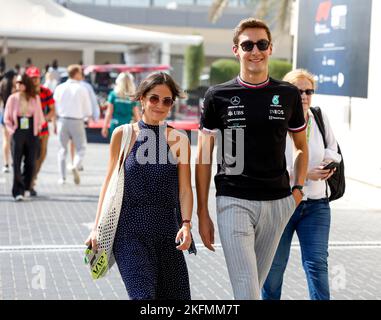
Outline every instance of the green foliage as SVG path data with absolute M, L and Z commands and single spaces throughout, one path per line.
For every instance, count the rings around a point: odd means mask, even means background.
M 199 84 L 201 72 L 204 65 L 204 53 L 203 42 L 199 45 L 190 46 L 186 49 L 185 58 L 185 70 L 187 85 L 187 89 L 190 90 L 197 88 Z
M 239 74 L 240 68 L 239 62 L 235 60 L 231 59 L 219 59 L 214 62 L 211 66 L 210 71 L 210 84 L 213 85 L 220 83 L 222 83 L 230 80 Z
M 274 78 L 275 79 L 282 80 L 285 74 L 292 70 L 292 64 L 286 61 L 273 59 L 269 61 L 269 71 L 270 77 Z

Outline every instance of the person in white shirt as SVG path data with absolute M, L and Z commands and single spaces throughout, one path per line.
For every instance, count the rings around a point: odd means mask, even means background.
M 76 152 L 71 170 L 73 174 L 75 184 L 80 184 L 80 179 L 78 169 L 82 164 L 86 148 L 86 134 L 85 130 L 84 119 L 91 117 L 93 113 L 90 96 L 87 89 L 81 84 L 82 76 L 82 69 L 80 65 L 69 65 L 68 70 L 69 80 L 57 86 L 54 93 L 54 99 L 56 103 L 56 111 L 58 118 L 57 128 L 60 147 L 59 146 L 58 157 L 60 177 L 58 183 L 63 184 L 66 180 L 66 159 L 69 139 L 73 141 Z
M 45 80 L 43 86 L 49 88 L 53 93 L 58 84 L 57 80 L 54 78 L 52 73 L 50 72 L 46 72 L 45 75 Z
M 331 218 L 329 200 L 330 191 L 326 180 L 331 177 L 335 169 L 324 171 L 323 167 L 332 161 L 340 163 L 342 157 L 338 152 L 338 146 L 327 117 L 322 111 L 325 130 L 325 138 L 328 145 L 325 149 L 322 135 L 310 109 L 312 100 L 312 96 L 316 88 L 316 84 L 313 75 L 304 69 L 297 69 L 286 74 L 283 80 L 295 85 L 301 93 L 304 115 L 307 124 L 307 139 L 309 150 L 309 160 L 307 178 L 303 189 L 304 193 L 303 201 L 299 204 L 284 231 L 281 239 L 269 273 L 262 289 L 262 299 L 267 300 L 279 300 L 281 296 L 283 277 L 288 261 L 292 238 L 295 230 L 298 236 L 301 249 L 303 267 L 305 271 L 311 300 L 329 300 L 330 296 L 328 276 L 328 244 Z M 293 160 L 295 156 L 293 150 L 291 138 L 288 138 L 286 151 L 287 169 L 292 177 L 294 168 Z
M 94 121 L 98 121 L 100 117 L 100 110 L 96 94 L 91 84 L 85 80 L 85 76 L 82 72 L 82 77 L 81 84 L 85 87 L 89 94 L 91 102 L 92 110 L 92 114 L 91 119 Z M 70 154 L 71 162 L 70 166 L 72 166 L 74 162 L 75 154 L 75 149 L 74 144 L 72 140 L 70 140 Z M 83 171 L 83 165 L 82 165 L 78 167 L 78 171 Z M 89 119 L 84 119 L 87 120 Z

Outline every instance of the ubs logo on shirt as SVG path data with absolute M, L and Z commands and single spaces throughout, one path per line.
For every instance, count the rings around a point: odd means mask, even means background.
M 227 120 L 226 118 L 228 128 L 245 128 L 246 126 L 245 107 L 244 105 L 240 105 L 241 101 L 240 97 L 236 96 L 233 96 L 230 100 L 231 105 L 229 107 L 228 105 L 227 116 Z

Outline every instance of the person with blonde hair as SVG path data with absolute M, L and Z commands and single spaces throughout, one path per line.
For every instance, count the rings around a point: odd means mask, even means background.
M 138 104 L 137 102 L 131 100 L 130 97 L 134 95 L 135 90 L 135 86 L 132 75 L 128 72 L 124 72 L 119 74 L 115 82 L 115 87 L 113 91 L 109 94 L 106 114 L 104 124 L 101 132 L 103 137 L 111 136 L 115 128 L 123 124 L 130 123 L 132 119 L 137 122 L 140 118 L 140 114 Z
M 302 100 L 304 116 L 307 123 L 307 140 L 309 151 L 309 158 L 307 176 L 304 186 L 304 194 L 303 199 L 287 224 L 280 241 L 269 273 L 262 290 L 262 297 L 266 300 L 280 300 L 284 272 L 288 261 L 293 233 L 297 233 L 301 249 L 303 266 L 306 274 L 310 297 L 313 300 L 330 300 L 328 272 L 328 245 L 330 225 L 330 207 L 328 198 L 330 194 L 329 186 L 325 181 L 333 175 L 335 169 L 323 169 L 327 164 L 333 161 L 339 163 L 342 159 L 338 151 L 338 146 L 327 117 L 324 112 L 321 112 L 325 130 L 325 138 L 320 131 L 314 114 L 311 110 L 312 97 L 316 89 L 315 77 L 305 69 L 297 69 L 286 74 L 283 80 L 295 85 L 299 90 Z M 292 143 L 292 138 L 288 136 L 286 152 L 287 165 L 290 176 L 294 175 L 293 152 Z M 324 141 L 328 144 L 325 148 Z

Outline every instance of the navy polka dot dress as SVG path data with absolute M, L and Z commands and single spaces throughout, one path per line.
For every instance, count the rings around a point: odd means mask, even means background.
M 138 123 L 140 131 L 135 143 L 125 161 L 125 180 L 123 202 L 113 247 L 115 258 L 130 299 L 169 299 L 190 300 L 190 292 L 188 272 L 183 252 L 176 249 L 175 237 L 179 229 L 178 212 L 179 197 L 177 163 L 170 151 L 165 136 L 165 125 L 159 126 L 147 125 L 142 120 Z

